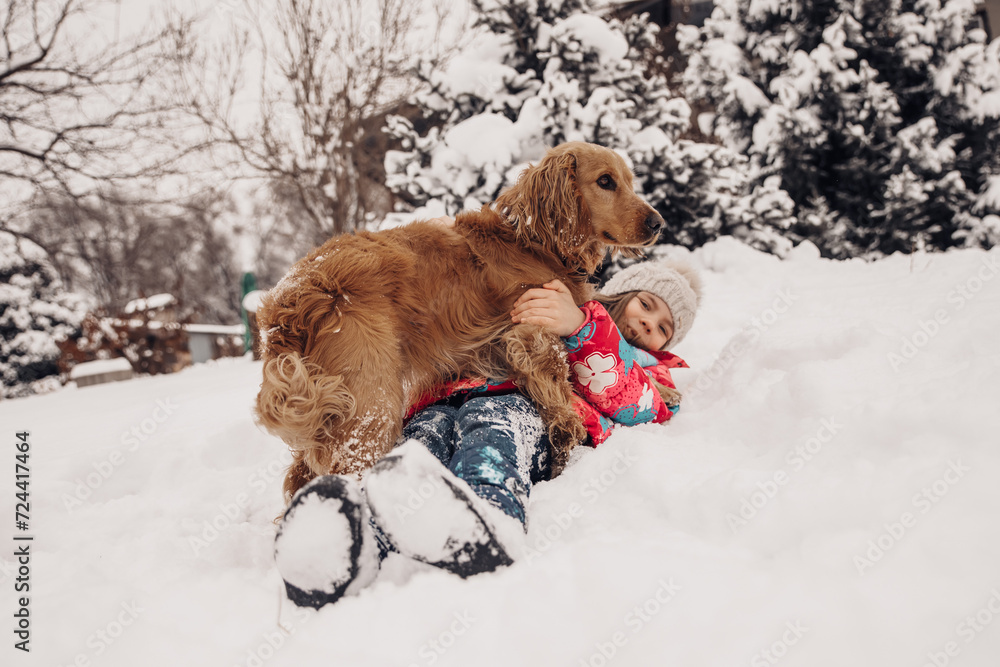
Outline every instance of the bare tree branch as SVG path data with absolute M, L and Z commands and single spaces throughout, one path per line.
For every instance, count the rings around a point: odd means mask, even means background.
M 151 179 L 183 174 L 180 163 L 195 151 L 206 148 L 208 141 L 194 138 L 201 128 L 179 123 L 182 117 L 176 105 L 163 99 L 159 92 L 167 64 L 176 64 L 176 55 L 167 49 L 176 31 L 189 23 L 182 20 L 125 43 L 84 44 L 72 36 L 71 23 L 86 18 L 107 4 L 104 0 L 9 0 L 0 11 L 2 54 L 0 61 L 0 177 L 19 184 L 24 198 L 40 192 L 59 192 L 73 200 L 139 179 Z M 10 211 L 6 210 L 0 223 L 9 227 Z
M 214 71 L 220 73 L 220 82 L 189 75 L 183 79 L 190 111 L 209 128 L 214 140 L 232 147 L 242 164 L 270 180 L 274 191 L 294 195 L 295 206 L 311 220 L 315 242 L 331 235 L 363 227 L 373 215 L 389 211 L 390 194 L 383 188 L 382 159 L 385 143 L 381 130 L 384 114 L 406 100 L 416 82 L 411 73 L 419 55 L 426 55 L 432 45 L 427 43 L 447 17 L 443 1 L 436 7 L 438 21 L 421 41 L 416 32 L 420 12 L 426 5 L 408 0 L 283 0 L 257 5 L 251 0 L 242 5 L 245 21 L 228 43 L 211 54 L 202 49 L 193 72 Z M 259 121 L 241 126 L 230 117 L 234 96 L 250 83 L 245 65 L 249 57 L 259 60 Z

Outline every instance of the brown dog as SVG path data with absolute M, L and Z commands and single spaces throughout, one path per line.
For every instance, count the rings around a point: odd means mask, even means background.
M 458 215 L 453 228 L 425 221 L 377 233 L 360 232 L 333 238 L 301 260 L 265 298 L 257 316 L 262 336 L 263 380 L 257 401 L 258 421 L 292 447 L 294 458 L 283 485 L 287 500 L 310 479 L 323 474 L 359 474 L 391 450 L 399 436 L 408 403 L 444 381 L 464 377 L 512 378 L 533 401 L 548 428 L 554 474 L 564 467 L 569 451 L 587 435 L 572 405 L 572 391 L 562 340 L 534 325 L 511 323 L 511 305 L 527 289 L 557 278 L 567 285 L 579 305 L 590 298 L 592 290 L 586 280 L 602 260 L 607 247 L 637 247 L 653 244 L 664 219 L 633 192 L 631 172 L 618 154 L 596 145 L 574 142 L 552 148 L 538 165 L 529 167 L 492 205 Z

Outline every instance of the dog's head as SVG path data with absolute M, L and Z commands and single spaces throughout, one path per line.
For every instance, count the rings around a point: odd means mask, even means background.
M 567 142 L 549 150 L 539 164 L 528 167 L 520 176 L 515 186 L 502 193 L 496 203 L 499 212 L 514 224 L 518 238 L 526 242 L 541 244 L 565 260 L 591 273 L 603 259 L 606 246 L 625 247 L 643 247 L 654 243 L 664 223 L 663 218 L 633 191 L 633 175 L 622 157 L 610 149 L 582 142 Z

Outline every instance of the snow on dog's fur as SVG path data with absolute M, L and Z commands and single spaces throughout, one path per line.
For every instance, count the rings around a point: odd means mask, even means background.
M 458 215 L 453 228 L 425 220 L 378 233 L 361 232 L 335 237 L 300 261 L 264 300 L 257 316 L 265 337 L 263 380 L 257 400 L 258 422 L 289 444 L 295 457 L 283 483 L 287 500 L 315 475 L 360 473 L 390 451 L 399 436 L 408 402 L 446 380 L 464 377 L 512 378 L 533 401 L 548 427 L 554 473 L 564 466 L 571 448 L 587 435 L 573 405 L 563 342 L 536 325 L 511 323 L 511 305 L 526 290 L 557 278 L 568 286 L 578 304 L 590 299 L 593 291 L 586 280 L 603 258 L 607 247 L 640 247 L 653 243 L 664 220 L 633 191 L 632 174 L 619 154 L 596 145 L 574 142 L 551 148 L 538 165 L 531 166 L 491 205 Z

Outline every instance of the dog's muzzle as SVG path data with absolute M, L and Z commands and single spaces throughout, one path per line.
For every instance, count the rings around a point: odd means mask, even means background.
M 661 215 L 654 210 L 647 216 L 644 222 L 646 227 L 654 237 L 658 235 L 661 230 L 665 226 L 665 222 Z

